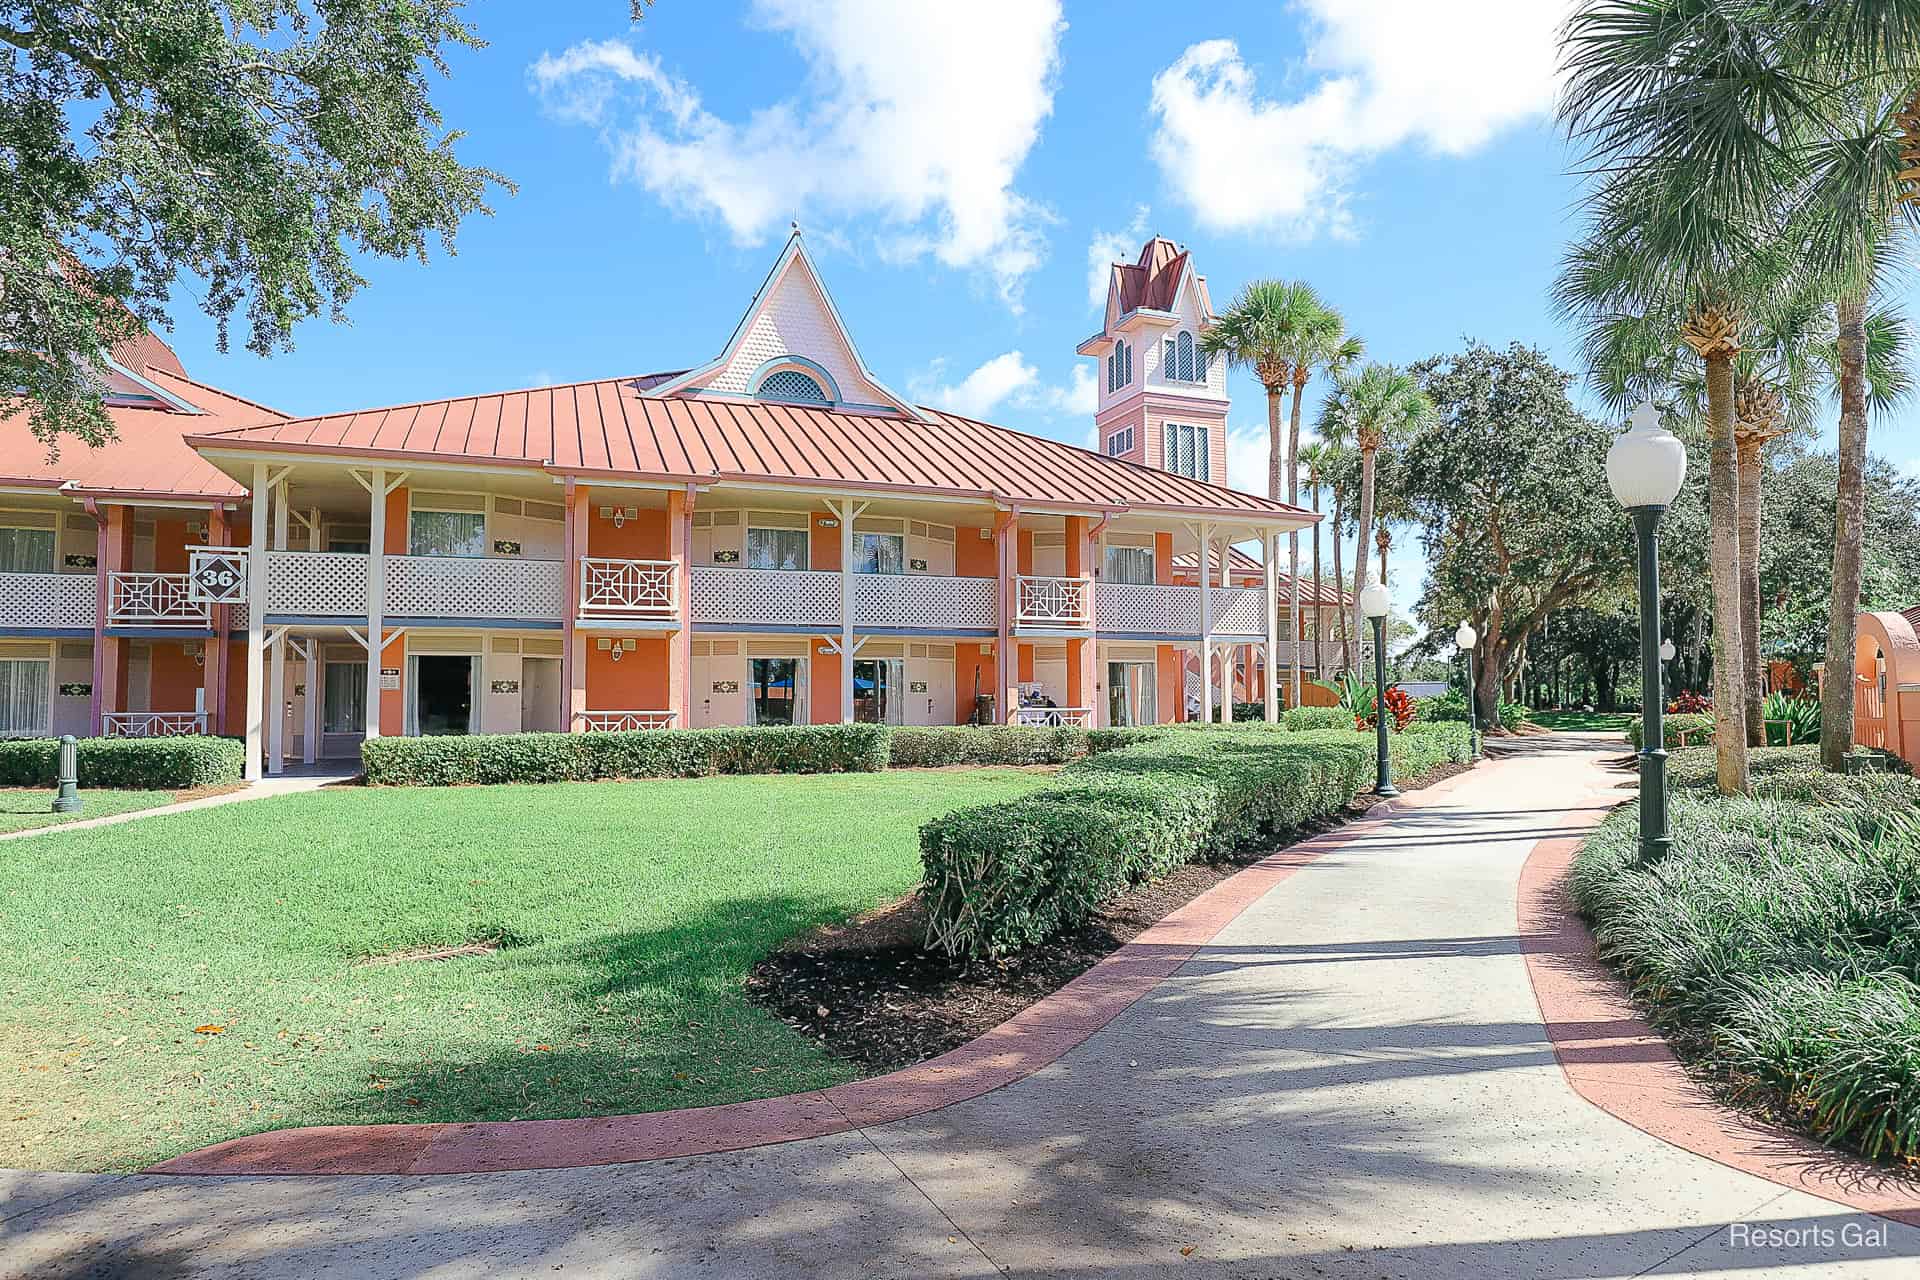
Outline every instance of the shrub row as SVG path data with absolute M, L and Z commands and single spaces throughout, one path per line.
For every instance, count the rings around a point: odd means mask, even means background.
M 1710 713 L 1667 713 L 1663 718 L 1663 732 L 1667 748 L 1711 742 L 1715 726 L 1714 716 Z M 1636 717 L 1629 725 L 1626 734 L 1628 742 L 1637 749 L 1642 745 L 1644 735 L 1642 721 Z
M 76 743 L 77 778 L 81 788 L 153 790 L 180 790 L 238 782 L 244 774 L 245 746 L 237 740 L 200 735 L 145 739 L 83 738 Z M 57 782 L 58 739 L 0 740 L 0 787 L 51 787 Z
M 1571 882 L 1575 902 L 1593 926 L 1600 947 L 1683 1055 L 1761 1105 L 1795 1116 L 1818 1137 L 1888 1160 L 1920 1157 L 1920 824 L 1920 783 L 1903 775 L 1842 776 L 1819 771 L 1816 747 L 1753 750 L 1754 796 L 1725 798 L 1711 791 L 1712 749 L 1676 753 L 1670 817 L 1675 849 L 1657 864 L 1639 861 L 1635 809 L 1625 807 L 1605 822 L 1576 857 Z
M 895 768 L 967 765 L 1017 765 L 1062 764 L 1088 754 L 1088 730 L 1069 727 L 1005 726 L 963 726 L 893 727 L 890 740 L 890 765 Z
M 1090 756 L 1065 768 L 1051 786 L 1017 801 L 958 810 L 922 827 L 923 890 L 929 913 L 929 946 L 957 956 L 997 956 L 1026 947 L 1085 922 L 1104 901 L 1183 862 L 1226 857 L 1339 810 L 1374 777 L 1373 737 L 1346 729 L 1285 733 L 1219 726 L 1211 731 L 1119 730 L 1105 733 L 1140 735 L 1125 744 L 1101 741 Z M 1468 754 L 1467 732 L 1436 726 L 1432 732 L 1392 735 L 1393 774 L 1404 780 Z
M 377 738 L 362 745 L 362 760 L 367 782 L 379 785 L 440 785 L 604 780 L 619 778 L 689 777 L 731 774 L 862 772 L 884 770 L 889 758 L 889 731 L 884 725 L 848 725 L 660 730 L 580 734 L 546 733 Z
M 1283 714 L 1282 722 L 1288 730 L 1305 731 L 1320 729 L 1353 729 L 1355 717 L 1340 707 L 1312 706 L 1299 706 L 1287 709 Z

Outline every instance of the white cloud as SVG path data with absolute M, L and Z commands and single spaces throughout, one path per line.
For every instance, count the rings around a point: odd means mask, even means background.
M 1146 204 L 1137 205 L 1133 217 L 1123 231 L 1096 230 L 1089 244 L 1087 252 L 1088 276 L 1088 301 L 1091 308 L 1098 309 L 1104 306 L 1108 295 L 1112 264 L 1118 261 L 1132 261 L 1148 233 L 1150 210 Z
M 760 245 L 795 217 L 856 222 L 884 256 L 897 259 L 929 256 L 949 267 L 982 271 L 1016 309 L 1024 279 L 1043 259 L 1047 211 L 1015 189 L 1014 181 L 1052 108 L 1063 21 L 1058 0 L 978 0 L 966 5 L 900 5 L 893 0 L 755 0 L 754 21 L 791 38 L 809 68 L 803 86 L 735 121 L 708 111 L 697 89 L 624 41 L 584 42 L 557 54 L 544 54 L 528 69 L 531 86 L 556 116 L 598 128 L 612 156 L 612 177 L 637 183 L 677 211 L 718 218 L 739 245 Z
M 1364 161 L 1399 147 L 1418 144 L 1446 156 L 1470 153 L 1503 130 L 1552 109 L 1556 87 L 1558 27 L 1568 6 L 1564 0 L 1483 0 L 1446 4 L 1425 0 L 1297 0 L 1306 17 L 1305 91 L 1294 97 L 1262 97 L 1254 73 L 1232 39 L 1214 39 L 1192 45 L 1152 81 L 1151 107 L 1156 120 L 1150 149 L 1163 175 L 1203 227 L 1231 231 L 1271 231 L 1298 237 L 1351 234 L 1348 200 L 1354 172 Z
M 1227 471 L 1229 487 L 1263 496 L 1267 495 L 1270 452 L 1268 427 L 1265 422 L 1229 426 L 1227 440 Z M 1303 420 L 1300 443 L 1303 448 L 1318 439 L 1316 433 Z M 1288 428 L 1283 420 L 1282 428 L 1283 434 Z
M 1065 385 L 1047 383 L 1019 350 L 1011 350 L 984 362 L 955 383 L 946 382 L 947 361 L 937 358 L 926 371 L 908 382 L 913 399 L 962 416 L 985 419 L 1002 406 L 1038 412 L 1050 418 L 1059 415 L 1092 415 L 1098 402 L 1092 369 L 1077 363 Z

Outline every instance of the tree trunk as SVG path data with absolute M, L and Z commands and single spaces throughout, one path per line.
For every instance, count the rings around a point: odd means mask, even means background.
M 1386 581 L 1388 573 L 1388 553 L 1391 541 L 1390 531 L 1384 515 L 1380 520 L 1376 536 L 1376 541 L 1379 557 L 1379 576 L 1381 581 Z
M 1293 652 L 1290 682 L 1290 706 L 1299 706 L 1301 698 L 1301 674 L 1300 651 L 1301 629 L 1301 595 L 1299 581 L 1300 542 L 1298 530 L 1289 531 L 1289 597 L 1290 641 Z M 1293 393 L 1287 447 L 1286 475 L 1287 501 L 1289 505 L 1298 505 L 1298 458 L 1303 394 L 1307 379 L 1303 369 L 1296 368 L 1292 382 Z
M 1498 724 L 1500 694 L 1505 676 L 1503 668 L 1511 647 L 1504 638 L 1490 631 L 1481 642 L 1476 659 L 1479 665 L 1475 692 L 1479 722 L 1483 728 Z
M 1331 536 L 1332 569 L 1336 587 L 1336 594 L 1344 598 L 1346 591 L 1346 580 L 1342 568 L 1343 523 L 1342 494 L 1337 486 L 1334 491 L 1333 517 Z M 1343 670 L 1350 673 L 1356 669 L 1355 636 L 1352 624 L 1354 615 L 1342 604 L 1335 609 L 1335 613 Z
M 1838 484 L 1829 626 L 1822 697 L 1821 755 L 1827 769 L 1839 771 L 1854 742 L 1855 652 L 1862 571 L 1862 546 L 1865 506 L 1864 476 L 1868 431 L 1865 396 L 1864 294 L 1841 299 L 1837 304 L 1838 326 L 1840 414 L 1838 436 Z
M 1282 383 L 1266 385 L 1267 409 L 1270 442 L 1268 487 L 1270 499 L 1277 501 L 1282 500 L 1285 456 L 1282 452 L 1282 432 L 1281 421 Z
M 1743 703 L 1745 729 L 1748 746 L 1765 746 L 1764 708 L 1766 675 L 1762 662 L 1760 637 L 1761 607 L 1759 592 L 1760 530 L 1764 465 L 1761 438 L 1743 433 L 1736 438 L 1741 594 L 1742 640 L 1745 691 Z
M 1363 643 L 1367 634 L 1367 623 L 1360 610 L 1359 596 L 1367 585 L 1368 543 L 1373 522 L 1375 466 L 1375 451 L 1363 444 L 1360 507 L 1356 521 L 1356 540 L 1354 578 L 1354 603 L 1352 616 L 1355 628 Z
M 1733 420 L 1732 351 L 1717 350 L 1705 359 L 1709 410 L 1710 471 L 1709 482 L 1710 557 L 1713 616 L 1714 693 L 1718 786 L 1723 795 L 1742 794 L 1749 790 L 1746 736 L 1743 708 L 1745 690 L 1739 583 L 1740 572 L 1737 469 L 1732 438 Z
M 1316 680 L 1324 679 L 1322 639 L 1322 624 L 1324 620 L 1321 563 L 1321 524 L 1316 520 L 1312 533 L 1313 621 L 1313 648 L 1314 676 Z M 1320 485 L 1316 482 L 1311 486 L 1313 490 L 1313 509 L 1319 513 Z

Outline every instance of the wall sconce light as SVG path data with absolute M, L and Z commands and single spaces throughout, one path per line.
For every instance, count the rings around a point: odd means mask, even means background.
M 636 650 L 637 642 L 632 638 L 617 639 L 602 637 L 596 639 L 596 648 L 609 653 L 610 660 L 617 663 L 621 661 L 625 652 Z
M 601 517 L 610 521 L 615 528 L 622 528 L 628 520 L 637 518 L 637 507 L 623 507 L 601 506 L 600 511 Z

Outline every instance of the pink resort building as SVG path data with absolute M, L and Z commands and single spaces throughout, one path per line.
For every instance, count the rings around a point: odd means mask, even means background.
M 245 734 L 252 772 L 353 754 L 368 736 L 870 721 L 924 726 L 987 721 L 1122 725 L 1216 715 L 1232 700 L 1284 705 L 1288 668 L 1321 664 L 1285 633 L 1287 586 L 1272 553 L 1315 514 L 1226 487 L 1226 371 L 1196 344 L 1213 313 L 1188 253 L 1158 237 L 1113 271 L 1103 329 L 1076 349 L 1099 363 L 1098 452 L 907 403 L 871 372 L 795 233 L 717 356 L 689 369 L 293 419 L 192 381 L 168 346 L 152 337 L 111 354 L 109 407 L 120 438 L 97 451 L 69 442 L 52 462 L 18 419 L 0 425 L 0 734 Z M 1330 635 L 1339 596 L 1316 601 L 1303 583 L 1303 636 Z

